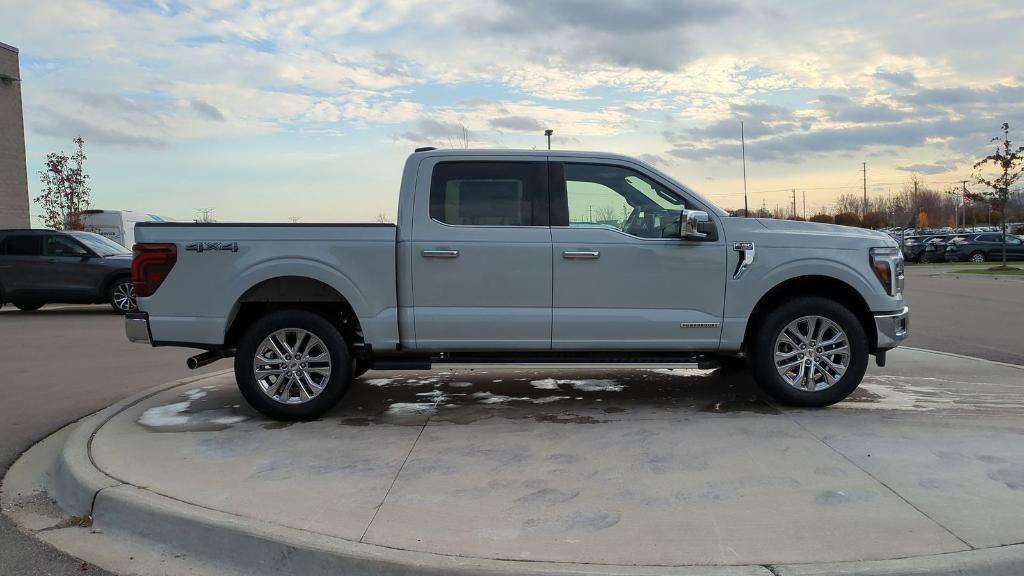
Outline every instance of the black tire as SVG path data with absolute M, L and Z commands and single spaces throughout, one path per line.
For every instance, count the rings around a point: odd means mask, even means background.
M 734 355 L 730 355 L 728 356 L 718 356 L 718 362 L 720 370 L 730 372 L 746 371 L 749 370 L 748 358 Z
M 822 297 L 812 296 L 793 299 L 782 304 L 768 314 L 758 328 L 749 351 L 753 376 L 763 391 L 785 404 L 806 407 L 823 407 L 839 402 L 851 394 L 860 383 L 866 371 L 869 358 L 869 344 L 863 326 L 854 314 L 842 304 Z M 816 391 L 800 390 L 786 382 L 775 368 L 775 340 L 788 324 L 799 318 L 810 315 L 821 316 L 834 322 L 846 333 L 851 353 L 849 366 L 838 381 L 830 387 Z
M 236 350 L 235 361 L 236 382 L 242 394 L 251 406 L 266 416 L 278 420 L 293 421 L 310 420 L 319 417 L 339 402 L 352 378 L 351 374 L 352 364 L 346 343 L 337 328 L 321 315 L 307 310 L 289 309 L 271 313 L 257 320 L 243 335 Z M 288 328 L 297 328 L 310 332 L 323 342 L 329 353 L 331 364 L 330 375 L 322 391 L 307 402 L 299 404 L 285 404 L 268 396 L 260 386 L 254 373 L 253 364 L 258 347 L 263 340 L 275 332 Z
M 130 277 L 122 277 L 113 280 L 107 290 L 107 300 L 111 307 L 117 312 L 121 314 L 138 310 L 137 304 L 134 296 L 135 292 Z M 130 306 L 123 309 L 119 302 L 123 300 L 123 294 L 118 293 L 119 288 L 128 292 L 131 298 Z
M 364 374 L 368 371 L 368 362 L 365 360 L 357 359 L 353 360 L 352 379 L 358 378 Z
M 976 251 L 971 253 L 968 260 L 972 262 L 984 262 L 986 259 L 984 252 L 980 251 Z M 976 260 L 975 258 L 976 256 L 981 259 Z
M 13 305 L 20 310 L 28 312 L 37 310 L 41 308 L 44 304 L 43 302 L 26 302 L 14 302 Z

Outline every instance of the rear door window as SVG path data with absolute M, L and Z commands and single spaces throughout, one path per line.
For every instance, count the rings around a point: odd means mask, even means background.
M 546 171 L 544 162 L 441 162 L 433 168 L 430 195 L 430 218 L 445 224 L 467 226 L 547 226 Z
M 41 235 L 13 235 L 5 238 L 0 246 L 0 253 L 10 256 L 42 256 L 43 251 Z

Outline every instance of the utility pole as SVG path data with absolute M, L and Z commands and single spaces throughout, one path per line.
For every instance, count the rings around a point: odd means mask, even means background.
M 969 180 L 962 180 L 962 193 L 963 215 L 963 227 L 966 228 L 966 223 L 967 191 L 966 185 Z M 973 219 L 972 222 L 972 232 L 974 227 L 973 224 Z
M 762 208 L 761 213 L 757 216 L 762 217 L 764 216 L 764 212 L 766 212 L 766 199 L 762 198 Z
M 806 191 L 802 191 L 803 201 L 802 200 L 803 207 L 802 212 L 803 210 L 803 217 L 805 221 L 807 220 L 806 209 Z
M 862 162 L 863 178 L 863 214 L 862 218 L 865 219 L 868 211 L 868 204 L 866 182 L 866 162 Z
M 548 150 L 551 150 L 551 137 L 553 133 L 553 129 L 545 129 L 544 134 L 547 138 L 547 144 Z
M 747 187 L 747 180 L 745 162 L 745 145 L 744 124 L 741 120 L 741 148 L 742 158 L 743 176 L 744 198 L 744 209 L 745 217 L 749 217 Z
M 793 189 L 792 192 L 792 215 L 794 219 L 797 217 L 796 204 L 796 200 L 795 189 Z

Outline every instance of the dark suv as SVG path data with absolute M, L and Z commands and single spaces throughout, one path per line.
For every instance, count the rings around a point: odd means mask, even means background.
M 131 281 L 131 253 L 121 245 L 95 233 L 78 231 L 28 230 L 0 230 L 0 305 L 7 302 L 24 311 L 36 310 L 46 303 L 109 303 L 117 312 L 125 313 L 136 309 L 135 294 Z
M 982 233 L 967 236 L 957 241 L 948 243 L 945 248 L 945 260 L 950 261 L 970 261 L 974 262 L 1001 261 L 1003 248 L 1002 233 Z M 1020 237 L 1008 235 L 1006 240 L 1006 252 L 1007 260 L 1024 260 L 1024 242 Z

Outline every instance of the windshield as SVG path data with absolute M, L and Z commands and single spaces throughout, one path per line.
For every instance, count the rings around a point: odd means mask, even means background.
M 130 254 L 130 251 L 123 246 L 101 235 L 89 232 L 69 232 L 73 237 L 84 244 L 91 250 L 101 257 L 124 254 Z

